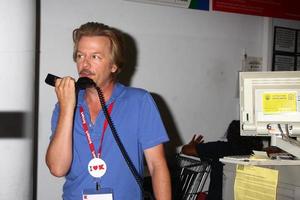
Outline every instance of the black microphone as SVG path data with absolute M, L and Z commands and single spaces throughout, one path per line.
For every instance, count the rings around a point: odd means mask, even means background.
M 87 77 L 82 77 L 80 78 L 75 83 L 76 90 L 77 89 L 84 89 L 92 87 L 95 87 L 96 86 L 95 82 L 91 79 Z M 55 86 L 55 83 L 57 79 L 59 79 L 61 78 L 52 74 L 48 74 L 45 80 L 45 84 L 46 83 L 51 86 Z

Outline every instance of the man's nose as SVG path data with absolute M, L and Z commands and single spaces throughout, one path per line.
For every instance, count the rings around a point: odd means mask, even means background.
M 83 64 L 84 68 L 85 66 L 86 68 L 91 66 L 90 58 L 89 57 L 85 57 L 82 64 Z

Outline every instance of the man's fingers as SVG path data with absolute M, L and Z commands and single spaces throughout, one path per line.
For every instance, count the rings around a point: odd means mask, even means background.
M 68 86 L 68 88 L 71 84 L 74 85 L 75 83 L 75 79 L 71 77 L 62 77 L 64 78 L 57 79 L 55 83 L 55 86 L 58 87 L 63 87 Z
M 203 136 L 202 135 L 198 135 L 195 139 L 194 141 L 198 143 L 203 143 Z
M 192 140 L 193 142 L 195 140 L 197 135 L 195 134 L 194 133 Z

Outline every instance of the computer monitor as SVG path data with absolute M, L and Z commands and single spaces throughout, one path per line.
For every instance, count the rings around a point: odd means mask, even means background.
M 271 71 L 267 72 L 240 72 L 239 77 L 240 99 L 240 128 L 242 136 L 268 136 L 280 138 L 280 142 L 283 137 L 300 137 L 300 71 Z M 296 154 L 300 153 L 300 147 L 295 149 L 297 150 Z M 277 146 L 275 139 L 273 143 Z
M 240 111 L 241 135 L 250 136 L 270 136 L 273 134 L 280 134 L 281 132 L 278 124 L 285 130 L 285 125 L 288 125 L 288 130 L 291 136 L 300 136 L 300 71 L 273 71 L 271 72 L 240 72 Z

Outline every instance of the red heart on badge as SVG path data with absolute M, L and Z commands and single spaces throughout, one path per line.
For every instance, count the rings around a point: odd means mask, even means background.
M 94 168 L 92 169 L 97 170 L 98 166 L 96 165 L 92 167 Z

